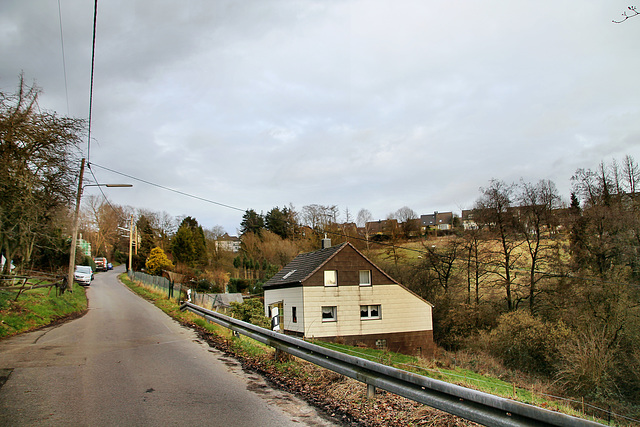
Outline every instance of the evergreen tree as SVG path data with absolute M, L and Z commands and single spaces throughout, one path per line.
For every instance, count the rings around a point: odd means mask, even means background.
M 253 209 L 250 209 L 245 212 L 241 223 L 240 230 L 241 234 L 245 234 L 250 232 L 255 234 L 260 235 L 265 226 L 263 217 L 255 212 Z
M 139 247 L 138 253 L 146 257 L 149 256 L 151 251 L 155 244 L 155 234 L 149 220 L 145 215 L 141 215 L 137 222 L 137 229 L 141 239 L 140 249 Z
M 187 226 L 181 225 L 171 241 L 171 252 L 174 258 L 177 262 L 184 263 L 188 265 L 192 264 L 195 258 L 195 252 L 193 236 L 191 229 Z
M 266 229 L 278 235 L 283 238 L 291 237 L 289 233 L 288 219 L 286 215 L 286 207 L 283 209 L 285 212 L 281 211 L 278 207 L 273 207 L 265 216 L 265 225 Z
M 207 259 L 206 244 L 203 229 L 193 217 L 185 217 L 181 223 L 174 237 L 171 242 L 171 250 L 174 257 L 177 261 L 182 262 L 192 267 L 203 266 L 207 264 Z

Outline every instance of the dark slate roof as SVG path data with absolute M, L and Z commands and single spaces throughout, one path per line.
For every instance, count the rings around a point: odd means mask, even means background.
M 346 243 L 308 253 L 300 254 L 263 285 L 263 288 L 273 288 L 287 285 L 289 286 L 299 284 L 307 278 L 330 259 L 338 252 L 348 244 Z

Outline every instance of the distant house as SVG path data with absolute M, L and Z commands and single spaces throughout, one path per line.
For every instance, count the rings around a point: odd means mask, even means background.
M 238 252 L 241 247 L 241 239 L 236 236 L 229 236 L 226 232 L 224 235 L 219 237 L 215 242 L 216 249 L 228 251 L 233 252 Z
M 92 255 L 92 247 L 91 243 L 87 241 L 82 238 L 82 234 L 80 234 L 80 236 L 77 240 L 77 249 L 81 249 L 80 250 L 84 256 L 91 257 Z
M 358 228 L 356 224 L 354 223 L 344 223 L 340 225 L 341 230 L 344 236 L 350 237 L 354 237 L 358 236 Z
M 265 313 L 270 316 L 274 307 L 278 307 L 281 318 L 279 323 L 284 333 L 306 338 L 386 349 L 407 354 L 431 354 L 433 350 L 432 305 L 407 289 L 384 272 L 349 243 L 345 243 L 331 247 L 330 243 L 320 250 L 299 255 L 263 285 L 264 291 Z
M 479 228 L 474 216 L 474 210 L 462 210 L 462 221 L 464 230 L 476 230 Z
M 431 228 L 435 228 L 439 230 L 451 230 L 453 227 L 453 219 L 454 217 L 452 212 L 437 212 L 437 211 L 432 214 L 421 215 L 420 219 L 422 228 L 425 231 Z
M 398 221 L 395 219 L 385 219 L 387 220 L 382 220 L 367 222 L 365 226 L 368 231 L 369 236 L 389 236 L 393 234 L 398 228 Z

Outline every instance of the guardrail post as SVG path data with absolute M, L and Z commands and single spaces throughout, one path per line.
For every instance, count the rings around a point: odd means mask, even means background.
M 375 386 L 371 384 L 367 384 L 367 399 L 375 399 L 375 397 L 376 387 Z

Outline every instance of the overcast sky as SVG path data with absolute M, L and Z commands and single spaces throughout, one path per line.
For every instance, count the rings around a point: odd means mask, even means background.
M 362 207 L 381 219 L 406 204 L 419 214 L 469 209 L 492 177 L 509 182 L 551 179 L 568 200 L 571 176 L 577 168 L 596 168 L 601 161 L 622 160 L 627 153 L 640 162 L 640 16 L 615 25 L 632 0 L 387 1 L 219 0 L 102 0 L 98 5 L 91 143 L 82 147 L 101 183 L 132 182 L 132 189 L 104 189 L 113 203 L 195 217 L 206 229 L 218 225 L 235 235 L 245 208 L 263 212 L 292 203 L 297 210 L 308 204 L 338 205 L 344 221 L 346 208 L 353 218 Z M 43 89 L 39 107 L 75 117 L 88 118 L 94 2 L 83 0 L 1 0 L 0 5 L 0 92 L 14 92 L 20 72 Z M 109 172 L 97 165 L 225 205 L 238 210 L 181 195 Z M 96 188 L 88 187 L 85 194 L 99 194 Z M 64 46 L 63 62 L 59 5 Z

